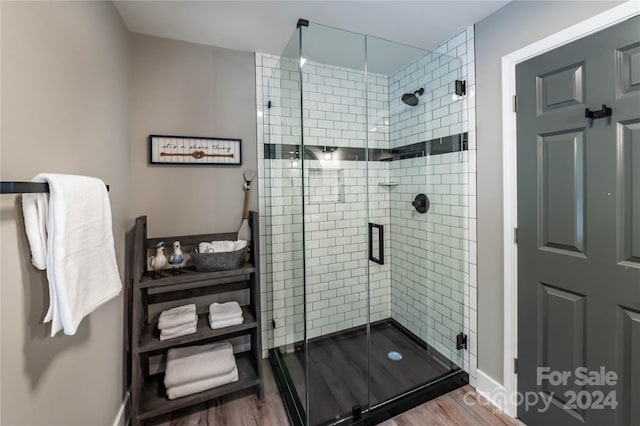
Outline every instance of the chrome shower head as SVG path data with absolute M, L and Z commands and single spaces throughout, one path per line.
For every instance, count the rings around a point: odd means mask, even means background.
M 415 106 L 418 104 L 419 100 L 418 96 L 422 96 L 424 93 L 424 88 L 420 88 L 412 93 L 407 93 L 403 94 L 401 100 L 406 104 L 410 106 Z

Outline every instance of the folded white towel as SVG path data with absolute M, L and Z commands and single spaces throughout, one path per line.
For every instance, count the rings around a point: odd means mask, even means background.
M 192 324 L 188 324 L 181 326 L 161 330 L 160 336 L 160 340 L 162 341 L 171 339 L 187 335 L 193 334 L 197 332 L 197 323 Z
M 110 203 L 104 182 L 99 179 L 90 177 L 44 173 L 33 177 L 32 182 L 48 182 L 50 193 L 23 194 L 22 201 L 26 232 L 31 250 L 33 265 L 39 269 L 46 269 L 49 284 L 50 306 L 43 322 L 52 322 L 51 331 L 52 337 L 62 329 L 66 335 L 74 335 L 82 319 L 103 304 L 119 295 L 122 287 L 115 254 Z
M 244 319 L 242 315 L 238 317 L 225 320 L 216 321 L 209 317 L 209 322 L 210 326 L 212 329 L 216 329 L 228 327 L 235 325 L 239 325 L 243 323 Z
M 248 242 L 245 240 L 240 240 L 236 241 L 221 241 L 203 242 L 199 243 L 198 253 L 207 253 L 216 252 L 214 253 L 236 251 L 246 247 Z
M 226 374 L 185 384 L 167 388 L 167 396 L 170 400 L 197 393 L 223 385 L 235 382 L 238 380 L 238 371 L 235 366 L 232 371 Z
M 242 315 L 242 310 L 238 302 L 234 301 L 223 303 L 212 303 L 209 307 L 209 318 L 215 321 L 218 321 L 236 318 Z
M 163 311 L 159 316 L 158 327 L 161 330 L 187 325 L 197 324 L 196 304 L 189 304 Z
M 227 342 L 202 345 L 170 349 L 167 353 L 166 370 L 165 369 L 164 383 L 166 388 L 191 383 L 197 381 L 227 374 L 232 371 L 236 365 L 232 345 Z

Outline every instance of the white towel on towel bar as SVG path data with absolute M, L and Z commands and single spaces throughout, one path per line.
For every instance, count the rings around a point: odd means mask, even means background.
M 48 196 L 37 193 L 33 194 L 29 193 L 22 194 L 22 204 L 26 235 L 30 246 L 32 258 L 32 264 L 37 268 L 41 270 L 45 270 L 47 265 L 47 234 Z
M 209 307 L 209 317 L 214 321 L 219 321 L 237 318 L 242 316 L 242 309 L 237 301 L 231 301 L 224 303 L 219 303 L 213 302 Z
M 229 373 L 222 375 L 185 384 L 167 388 L 167 396 L 170 400 L 189 395 L 197 393 L 220 386 L 238 381 L 238 369 L 234 366 L 233 370 Z
M 170 349 L 167 353 L 166 366 L 164 382 L 166 388 L 182 385 L 227 374 L 231 372 L 236 366 L 232 345 L 228 342 L 210 344 L 177 348 Z
M 48 182 L 50 193 L 23 194 L 22 201 L 26 232 L 31 250 L 33 265 L 39 269 L 46 269 L 49 284 L 50 304 L 44 322 L 52 321 L 51 332 L 52 337 L 62 329 L 66 335 L 74 335 L 82 319 L 104 303 L 120 294 L 122 286 L 116 262 L 109 198 L 104 182 L 96 178 L 81 176 L 43 173 L 33 177 L 32 182 Z

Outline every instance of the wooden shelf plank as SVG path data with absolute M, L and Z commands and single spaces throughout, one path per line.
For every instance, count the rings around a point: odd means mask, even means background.
M 151 351 L 164 349 L 180 345 L 202 340 L 233 335 L 237 335 L 243 332 L 248 332 L 257 328 L 257 324 L 255 316 L 249 307 L 243 306 L 242 308 L 244 320 L 243 324 L 217 329 L 211 329 L 208 320 L 208 312 L 198 315 L 198 324 L 196 333 L 163 341 L 159 340 L 160 331 L 158 330 L 156 322 L 152 323 L 146 325 L 141 334 L 139 345 L 134 350 L 138 353 L 142 353 Z
M 195 394 L 171 400 L 166 397 L 166 391 L 163 382 L 163 374 L 152 376 L 146 379 L 142 392 L 137 420 L 140 421 L 215 398 L 237 391 L 253 387 L 259 384 L 260 380 L 253 364 L 251 351 L 238 354 L 236 354 L 236 361 L 239 377 L 238 381 Z
M 241 281 L 235 281 L 227 283 L 215 283 L 211 285 L 200 285 L 196 287 L 184 288 L 177 290 L 156 292 L 152 294 L 147 294 L 147 304 L 154 304 L 174 301 L 183 299 L 192 298 L 214 294 L 223 293 L 247 289 L 251 288 L 251 280 L 243 280 Z
M 151 272 L 145 272 L 142 277 L 139 283 L 135 284 L 137 288 L 152 288 L 179 284 L 194 283 L 202 281 L 246 275 L 253 273 L 256 269 L 252 263 L 247 263 L 239 269 L 211 272 L 197 272 L 192 268 L 183 268 L 183 274 L 173 275 L 170 269 L 164 270 L 165 277 L 153 279 Z

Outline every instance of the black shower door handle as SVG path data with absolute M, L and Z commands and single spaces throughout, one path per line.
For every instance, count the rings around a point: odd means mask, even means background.
M 368 238 L 369 248 L 369 260 L 382 265 L 384 264 L 384 226 L 379 224 L 369 223 L 369 234 Z M 374 257 L 373 250 L 373 228 L 378 228 L 378 258 Z

